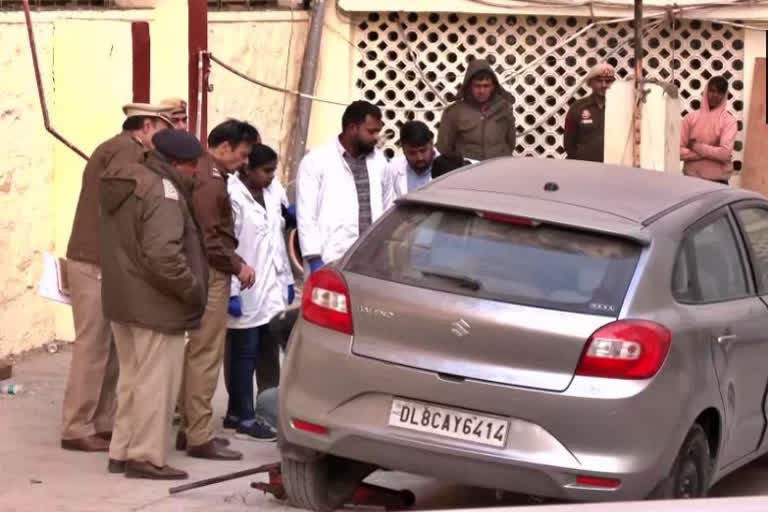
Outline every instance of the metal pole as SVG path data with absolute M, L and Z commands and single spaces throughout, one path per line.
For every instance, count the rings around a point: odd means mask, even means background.
M 642 16 L 643 10 L 642 0 L 634 0 L 634 50 L 635 72 L 635 104 L 633 120 L 634 126 L 633 163 L 633 167 L 640 167 L 641 163 L 641 135 L 642 107 L 641 103 L 643 91 L 642 40 L 642 24 L 643 20 Z
M 188 48 L 189 64 L 188 68 L 189 86 L 188 94 L 189 104 L 189 131 L 198 135 L 203 146 L 206 147 L 207 131 L 208 61 L 207 57 L 208 43 L 207 35 L 208 23 L 208 0 L 187 0 L 188 6 Z
M 321 44 L 325 12 L 325 0 L 314 0 L 312 9 L 311 22 L 307 39 L 307 46 L 303 58 L 299 88 L 299 92 L 306 94 L 313 94 L 316 80 L 319 55 Z M 299 164 L 305 153 L 312 105 L 312 99 L 299 97 L 298 102 L 296 131 L 289 161 L 289 174 L 287 178 L 289 199 L 293 200 L 295 196 L 295 178 L 297 174 Z

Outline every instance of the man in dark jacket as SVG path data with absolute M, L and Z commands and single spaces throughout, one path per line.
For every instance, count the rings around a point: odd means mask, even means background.
M 238 242 L 235 236 L 232 208 L 227 189 L 227 177 L 246 163 L 252 145 L 261 142 L 257 129 L 246 122 L 230 119 L 216 126 L 208 135 L 208 152 L 201 157 L 196 171 L 193 198 L 194 213 L 201 225 L 210 270 L 207 303 L 200 329 L 191 331 L 185 350 L 180 402 L 181 423 L 175 448 L 187 451 L 188 456 L 216 460 L 237 460 L 242 458 L 242 453 L 227 448 L 228 440 L 214 437 L 212 401 L 218 381 L 224 353 L 231 279 L 236 277 L 244 289 L 253 286 L 256 271 L 235 252 Z
M 105 315 L 111 320 L 120 367 L 118 386 L 118 405 L 110 450 L 109 472 L 126 472 L 129 477 L 159 479 L 180 479 L 188 477 L 185 472 L 166 465 L 168 439 L 171 434 L 173 409 L 181 381 L 185 332 L 198 328 L 205 308 L 208 270 L 201 232 L 191 211 L 192 177 L 203 149 L 195 137 L 180 130 L 167 130 L 154 135 L 153 142 L 156 150 L 148 154 L 143 163 L 110 168 L 101 178 L 99 202 L 101 209 L 101 247 L 103 267 L 102 296 Z
M 469 64 L 464 81 L 458 93 L 457 101 L 446 109 L 440 122 L 436 147 L 441 154 L 460 153 L 466 158 L 474 160 L 483 160 L 501 156 L 512 155 L 515 149 L 516 133 L 514 115 L 513 98 L 499 83 L 498 78 L 488 62 L 478 58 Z
M 116 407 L 115 394 L 118 375 L 118 365 L 108 320 L 103 316 L 101 299 L 98 188 L 99 180 L 108 167 L 123 166 L 141 161 L 145 151 L 152 148 L 152 138 L 158 131 L 170 128 L 169 107 L 144 104 L 129 104 L 122 107 L 126 116 L 122 132 L 99 145 L 91 156 L 85 168 L 73 226 L 67 250 L 67 268 L 76 336 L 63 403 L 61 445 L 65 449 L 87 451 L 108 451 Z
M 599 162 L 604 162 L 604 138 L 606 93 L 615 80 L 615 69 L 605 62 L 592 68 L 587 76 L 587 83 L 593 92 L 588 97 L 575 101 L 571 106 L 566 116 L 564 131 L 564 146 L 568 159 L 572 159 Z

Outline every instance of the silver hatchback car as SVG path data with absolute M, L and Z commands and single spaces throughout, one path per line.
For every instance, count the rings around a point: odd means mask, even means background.
M 768 451 L 766 404 L 768 379 L 768 201 L 760 195 L 692 178 L 585 162 L 501 158 L 456 171 L 399 200 L 338 262 L 311 275 L 304 290 L 301 317 L 293 330 L 281 382 L 279 438 L 286 489 L 293 504 L 323 511 L 339 506 L 364 476 L 378 468 L 399 470 L 485 487 L 568 500 L 592 501 L 704 496 L 714 481 Z

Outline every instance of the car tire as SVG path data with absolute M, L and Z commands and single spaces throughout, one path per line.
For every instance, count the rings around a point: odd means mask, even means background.
M 713 465 L 707 436 L 702 427 L 697 423 L 690 430 L 680 450 L 670 473 L 654 490 L 648 499 L 680 499 L 705 497 L 708 491 Z
M 283 484 L 289 504 L 295 507 L 318 512 L 330 512 L 343 506 L 352 496 L 364 478 L 370 474 L 373 468 L 363 464 L 331 456 L 325 455 L 309 461 L 301 461 L 283 457 L 282 466 L 282 472 Z

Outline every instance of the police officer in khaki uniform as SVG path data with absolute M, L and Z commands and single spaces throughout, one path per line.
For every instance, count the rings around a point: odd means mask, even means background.
M 187 102 L 180 98 L 169 98 L 161 101 L 160 104 L 170 108 L 169 116 L 173 123 L 173 128 L 180 130 L 188 130 L 188 123 Z
M 98 191 L 99 180 L 108 167 L 140 162 L 146 149 L 151 149 L 154 134 L 170 126 L 168 107 L 134 103 L 122 107 L 126 117 L 122 132 L 99 145 L 91 156 L 85 168 L 73 226 L 67 250 L 67 267 L 76 336 L 63 403 L 61 446 L 65 449 L 87 451 L 107 451 L 115 415 L 115 391 L 118 375 L 118 365 L 109 324 L 102 311 Z
M 231 119 L 216 126 L 208 135 L 208 152 L 201 157 L 195 176 L 195 187 L 193 197 L 194 211 L 203 231 L 210 270 L 207 304 L 200 329 L 190 332 L 185 352 L 180 402 L 181 424 L 176 442 L 177 449 L 187 451 L 188 456 L 218 460 L 237 460 L 243 458 L 241 453 L 227 448 L 228 440 L 213 436 L 212 399 L 217 385 L 224 352 L 231 278 L 238 278 L 243 288 L 249 288 L 255 281 L 255 270 L 235 252 L 237 246 L 232 209 L 227 189 L 227 177 L 247 162 L 252 145 L 260 143 L 260 137 L 256 128 L 246 122 Z
M 604 138 L 605 116 L 606 93 L 615 80 L 615 69 L 605 62 L 592 68 L 587 76 L 587 84 L 592 90 L 592 95 L 574 102 L 567 113 L 564 130 L 564 145 L 568 159 L 603 162 L 604 158 Z
M 166 464 L 173 408 L 179 391 L 183 361 L 185 332 L 198 327 L 205 309 L 208 267 L 201 232 L 191 209 L 192 178 L 203 150 L 197 139 L 186 131 L 166 130 L 154 135 L 153 142 L 156 150 L 148 153 L 142 163 L 111 167 L 101 177 L 99 203 L 102 212 L 100 220 L 103 267 L 102 293 L 105 316 L 111 320 L 120 367 L 118 387 L 118 405 L 109 454 L 108 471 L 134 478 L 167 479 L 184 479 L 187 474 Z

